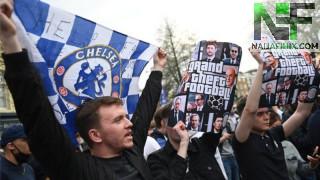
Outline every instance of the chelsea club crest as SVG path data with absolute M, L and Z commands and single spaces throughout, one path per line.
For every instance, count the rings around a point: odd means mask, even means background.
M 65 57 L 55 66 L 54 73 L 54 78 L 57 90 L 60 95 L 68 102 L 77 106 L 79 106 L 84 100 L 88 99 L 92 99 L 103 96 L 109 96 L 114 92 L 112 87 L 117 85 L 120 81 L 114 81 L 120 78 L 120 72 L 115 71 L 117 65 L 120 64 L 120 58 L 119 54 L 116 50 L 109 46 L 97 45 L 80 49 L 72 53 Z

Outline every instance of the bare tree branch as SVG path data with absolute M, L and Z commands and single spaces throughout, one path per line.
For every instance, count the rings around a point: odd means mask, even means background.
M 168 54 L 168 61 L 166 69 L 164 70 L 164 74 L 163 78 L 165 83 L 164 87 L 169 93 L 169 98 L 174 96 L 175 91 L 179 84 L 182 78 L 182 71 L 185 67 L 182 66 L 186 65 L 186 62 L 191 56 L 195 41 L 192 35 L 185 35 L 185 37 L 180 35 L 177 38 L 174 26 L 167 21 L 165 21 L 164 26 L 159 31 L 159 40 L 162 44 L 162 48 L 166 50 Z

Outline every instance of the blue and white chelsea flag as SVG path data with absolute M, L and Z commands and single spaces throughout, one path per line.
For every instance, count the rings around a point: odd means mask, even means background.
M 125 108 L 130 116 L 134 113 L 139 96 L 140 90 L 138 86 L 139 77 L 148 62 L 156 51 L 157 47 L 148 43 L 141 41 L 118 32 L 107 28 L 73 14 L 58 9 L 38 0 L 15 0 L 14 5 L 15 12 L 14 19 L 17 24 L 18 34 L 20 40 L 29 53 L 30 59 L 38 70 L 44 83 L 47 95 L 58 120 L 68 131 L 70 137 L 74 140 L 75 130 L 74 126 L 75 111 L 80 104 L 85 100 L 103 96 L 116 96 L 122 98 Z

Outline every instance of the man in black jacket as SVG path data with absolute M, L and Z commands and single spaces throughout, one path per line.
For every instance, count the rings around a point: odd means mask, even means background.
M 56 119 L 51 106 L 44 92 L 41 81 L 33 66 L 29 61 L 26 51 L 22 50 L 21 46 L 16 37 L 16 28 L 11 18 L 12 10 L 12 4 L 7 0 L 0 0 L 0 39 L 3 45 L 5 65 L 6 67 L 5 78 L 13 97 L 18 117 L 24 125 L 31 149 L 34 155 L 39 161 L 48 171 L 52 179 L 65 180 L 79 180 L 90 179 L 95 180 L 114 179 L 142 179 L 147 180 L 152 179 L 151 174 L 143 157 L 143 149 L 147 136 L 147 130 L 158 102 L 161 89 L 162 70 L 166 62 L 166 53 L 160 49 L 155 57 L 154 71 L 152 72 L 139 100 L 137 108 L 130 122 L 122 106 L 121 100 L 117 98 L 107 97 L 101 97 L 83 104 L 78 113 L 76 123 L 81 136 L 86 140 L 90 147 L 90 154 L 86 154 L 75 151 L 65 132 L 59 124 Z
M 185 124 L 180 120 L 173 128 L 167 127 L 168 140 L 165 147 L 149 155 L 148 160 L 148 164 L 150 168 L 152 174 L 155 180 L 205 180 L 209 179 L 216 180 L 225 180 L 221 170 L 214 156 L 221 134 L 212 132 L 205 133 L 199 138 L 192 138 L 189 144 L 189 136 L 185 127 Z M 188 168 L 188 174 L 186 171 Z

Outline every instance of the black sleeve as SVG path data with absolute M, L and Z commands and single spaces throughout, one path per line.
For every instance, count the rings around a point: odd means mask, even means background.
M 220 136 L 221 138 L 221 133 L 207 132 L 205 133 L 200 137 L 200 141 L 206 145 L 207 145 L 208 149 L 214 152 L 216 152 L 216 149 L 219 144 Z
M 49 173 L 57 175 L 58 179 L 63 179 L 65 172 L 65 170 L 70 168 L 70 164 L 74 155 L 74 151 L 70 141 L 62 128 L 56 119 L 51 106 L 46 95 L 45 95 L 40 77 L 30 62 L 26 51 L 17 53 L 4 55 L 3 56 L 6 68 L 4 76 L 13 98 L 18 118 L 23 123 L 29 142 L 30 147 L 33 154 L 40 163 L 48 169 Z
M 231 140 L 231 144 L 235 154 L 238 152 L 239 152 L 239 151 L 241 144 L 238 140 L 237 141 L 236 135 L 234 135 Z M 248 138 L 249 140 L 250 136 L 250 134 Z M 244 143 L 247 142 L 246 140 Z
M 312 147 L 314 147 L 320 144 L 320 134 L 319 130 L 320 124 L 320 108 L 319 108 L 313 113 L 312 114 L 308 120 L 308 123 L 307 128 L 308 128 L 306 140 L 309 142 Z
M 139 99 L 137 107 L 135 112 L 131 120 L 133 124 L 133 130 L 134 142 L 137 146 L 142 153 L 146 141 L 147 135 L 147 131 L 148 129 L 159 100 L 162 87 L 161 85 L 162 73 L 163 72 L 157 71 L 153 71 L 150 75 L 145 87 L 140 98 Z
M 183 158 L 176 154 L 173 158 L 170 158 L 170 162 L 169 163 L 164 161 L 157 153 L 154 153 L 150 155 L 149 154 L 147 162 L 151 172 L 154 179 L 155 180 L 181 180 L 185 178 L 186 174 L 187 164 L 187 160 Z
M 272 134 L 272 137 L 279 142 L 283 141 L 284 140 L 285 140 L 284 130 L 282 125 L 280 126 L 278 126 L 270 129 L 270 134 Z
M 48 174 L 45 170 L 43 166 L 42 167 L 40 163 L 39 165 L 39 163 L 32 155 L 28 160 L 27 164 L 28 163 L 31 166 L 34 171 L 35 176 L 36 178 L 36 180 L 45 180 L 46 178 L 47 176 L 48 178 Z
M 7 176 L 6 174 L 0 174 L 1 178 L 1 180 L 10 180 Z
M 306 162 L 304 162 L 298 161 L 298 168 L 296 169 L 296 173 L 301 177 L 306 177 L 311 176 L 313 175 L 315 170 L 310 168 L 309 164 Z

